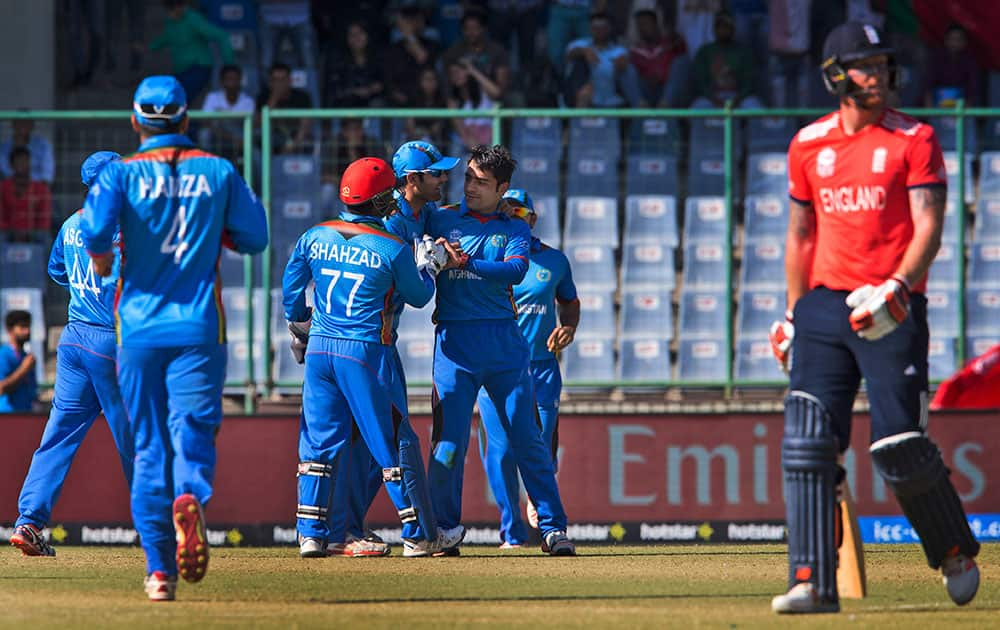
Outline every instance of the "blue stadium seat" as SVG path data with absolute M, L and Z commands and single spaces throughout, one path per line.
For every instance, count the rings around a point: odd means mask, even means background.
M 709 196 L 703 197 L 689 196 L 685 201 L 684 236 L 686 242 L 709 240 L 716 242 L 724 241 L 728 235 L 726 229 L 726 206 L 724 198 L 720 196 Z
M 994 346 L 1000 343 L 1000 333 L 995 333 L 986 335 L 970 335 L 966 337 L 966 349 L 965 358 L 968 360 L 983 354 L 989 350 Z
M 671 293 L 665 290 L 633 291 L 622 296 L 619 339 L 638 338 L 651 339 L 670 340 L 674 337 L 671 301 Z
M 227 248 L 223 248 L 219 261 L 219 270 L 222 281 L 223 287 L 239 287 L 244 285 L 244 255 L 238 253 Z M 251 279 L 253 286 L 261 286 L 262 279 L 261 275 L 262 255 L 251 256 L 252 264 L 252 275 Z
M 744 241 L 740 278 L 741 286 L 747 289 L 770 289 L 781 288 L 785 287 L 784 247 L 783 242 L 776 239 L 765 240 Z
M 683 286 L 684 290 L 693 289 L 723 288 L 726 284 L 726 274 L 727 268 L 724 244 L 719 242 L 701 241 L 699 242 L 689 242 L 684 246 L 683 279 Z
M 945 214 L 942 229 L 942 242 L 947 243 L 957 243 L 959 239 L 959 215 L 958 208 L 961 207 L 962 211 L 966 213 L 966 227 L 970 221 L 965 205 L 957 203 L 957 191 L 954 195 L 950 192 L 946 199 Z
M 931 380 L 942 380 L 951 376 L 957 368 L 957 354 L 958 338 L 942 335 L 940 336 L 935 335 L 930 338 L 928 348 L 928 375 Z
M 567 387 L 573 388 L 574 383 L 585 382 L 599 386 L 612 385 L 615 380 L 615 359 L 613 345 L 613 337 L 587 337 L 577 339 L 561 352 L 561 359 L 563 379 Z
M 793 137 L 797 131 L 798 123 L 796 119 L 784 117 L 754 117 L 747 120 L 747 148 L 749 153 L 778 152 L 785 154 Z
M 724 152 L 724 118 L 696 118 L 689 120 L 689 159 L 709 157 L 717 157 L 721 162 Z M 734 119 L 734 129 L 739 126 L 740 122 Z
M 326 219 L 331 218 L 324 215 L 321 198 L 319 194 L 311 195 L 302 193 L 296 194 L 283 192 L 272 196 L 271 211 L 271 226 L 272 236 L 276 238 L 280 235 L 286 238 L 299 237 L 309 229 Z
M 734 377 L 741 380 L 768 381 L 783 381 L 788 378 L 782 371 L 776 361 L 769 341 L 765 339 L 741 339 L 737 342 L 734 360 Z
M 957 287 L 959 279 L 958 274 L 958 261 L 956 257 L 956 245 L 950 242 L 943 242 L 939 249 L 938 253 L 931 265 L 928 275 L 928 286 L 932 288 L 952 288 Z
M 12 310 L 21 310 L 29 312 L 32 319 L 30 331 L 34 351 L 40 360 L 36 361 L 36 377 L 39 383 L 46 381 L 44 355 L 48 328 L 44 317 L 43 291 L 36 285 L 28 287 L 9 287 L 0 289 L 0 318 Z
M 243 341 L 247 340 L 246 319 L 248 307 L 245 289 L 240 287 L 238 288 L 223 288 L 221 292 L 222 302 L 226 318 L 227 339 L 231 341 L 238 340 Z M 255 342 L 262 342 L 264 338 L 264 329 L 263 312 L 266 302 L 263 289 L 254 289 L 252 306 L 254 319 L 253 324 L 253 333 L 252 337 Z
M 594 245 L 567 245 L 564 250 L 573 272 L 575 285 L 580 289 L 597 290 L 614 290 L 617 285 L 617 268 L 615 262 L 613 250 L 608 246 Z
M 774 195 L 783 197 L 787 196 L 788 186 L 787 161 L 786 153 L 751 153 L 747 159 L 746 190 L 746 195 Z
M 415 383 L 430 383 L 433 379 L 434 336 L 427 337 L 400 339 L 396 345 L 400 356 L 408 388 L 412 388 Z
M 746 240 L 756 240 L 762 238 L 784 238 L 787 231 L 788 216 L 787 211 L 788 205 L 786 195 L 748 195 L 744 201 L 745 215 L 744 219 L 745 235 Z
M 722 381 L 726 379 L 726 350 L 724 342 L 717 338 L 689 339 L 681 338 L 678 345 L 677 379 L 684 381 Z
M 1000 289 L 966 289 L 966 334 L 971 335 L 993 335 L 1000 334 Z
M 971 247 L 971 253 L 969 261 L 969 272 L 968 285 L 975 287 L 995 287 L 1000 286 L 1000 243 L 974 243 Z
M 694 196 L 710 196 L 723 195 L 725 183 L 724 177 L 725 166 L 721 157 L 713 156 L 692 156 L 688 163 L 687 194 Z
M 679 243 L 679 239 L 675 196 L 628 195 L 625 200 L 625 229 L 624 240 L 626 244 L 634 243 L 653 243 L 675 248 Z
M 958 311 L 959 307 L 959 295 L 957 289 L 953 288 L 942 289 L 930 288 L 925 292 L 927 303 L 927 316 L 928 324 L 932 334 L 947 337 L 957 337 L 959 333 Z
M 273 356 L 273 368 L 272 372 L 274 381 L 293 383 L 289 385 L 279 386 L 275 389 L 281 393 L 292 394 L 301 393 L 301 383 L 304 379 L 304 365 L 298 365 L 283 338 L 276 344 Z
M 406 306 L 400 316 L 399 325 L 397 331 L 400 339 L 433 339 L 434 333 L 434 325 L 432 321 L 432 317 L 435 307 L 435 302 L 433 299 L 421 309 L 414 308 L 410 306 Z
M 653 288 L 672 290 L 675 286 L 674 248 L 656 243 L 632 243 L 627 241 L 623 249 L 622 270 L 622 290 L 626 292 L 647 290 Z
M 581 152 L 599 150 L 613 163 L 621 157 L 621 144 L 619 120 L 614 118 L 574 118 L 570 120 L 569 151 L 570 157 Z
M 617 200 L 613 197 L 568 197 L 564 241 L 565 245 L 592 244 L 606 245 L 617 250 L 619 241 Z
M 932 117 L 927 120 L 933 127 L 942 150 L 946 152 L 955 151 L 957 147 L 957 117 Z M 969 154 L 975 154 L 977 151 L 977 138 L 976 127 L 974 119 L 968 118 L 965 123 L 965 151 Z
M 617 332 L 614 298 L 614 292 L 610 290 L 588 289 L 584 288 L 577 293 L 580 301 L 581 321 L 587 322 L 577 331 L 577 337 L 604 337 L 613 338 Z
M 552 152 L 552 147 L 544 148 L 536 147 L 517 155 L 518 166 L 512 177 L 512 187 L 525 189 L 535 198 L 546 196 L 558 196 L 560 192 L 560 182 L 558 149 Z M 449 180 L 456 180 L 461 184 L 463 179 L 464 167 L 460 172 L 457 167 L 450 172 L 456 175 Z
M 271 189 L 272 195 L 287 194 L 299 195 L 318 196 L 321 184 L 319 163 L 316 158 L 310 155 L 277 155 L 272 158 L 271 179 Z
M 254 353 L 253 360 L 254 380 L 257 384 L 264 382 L 267 373 L 263 361 L 262 347 L 260 343 L 251 343 L 245 340 L 229 340 L 227 344 L 227 360 L 225 380 L 228 383 L 241 383 L 247 380 L 248 374 L 246 360 L 250 353 Z M 226 394 L 239 394 L 245 392 L 245 387 L 240 385 L 223 388 Z M 289 353 L 287 347 L 282 347 L 279 343 L 279 349 Z
M 280 233 L 273 234 L 270 245 L 271 249 L 271 286 L 279 289 L 282 285 L 282 280 L 285 268 L 292 252 L 297 241 L 297 237 L 285 235 Z
M 568 161 L 567 170 L 567 196 L 591 196 L 617 198 L 619 187 L 618 171 L 616 160 L 598 149 L 592 149 L 571 154 Z
M 557 196 L 534 196 L 534 207 L 537 217 L 535 225 L 532 229 L 533 235 L 552 247 L 561 248 L 562 238 L 562 227 Z
M 977 205 L 977 209 L 975 219 L 974 240 L 979 243 L 1000 241 L 1000 190 L 995 196 L 989 197 L 981 197 Z
M 957 197 L 959 180 L 958 179 L 959 163 L 957 153 L 950 151 L 945 151 L 943 155 L 946 167 L 948 190 L 952 191 L 953 195 Z M 975 200 L 976 192 L 973 177 L 973 161 L 974 155 L 968 148 L 965 157 L 965 203 L 971 203 Z
M 671 368 L 668 342 L 660 338 L 632 338 L 619 341 L 618 378 L 623 381 L 627 381 L 637 384 L 669 381 L 671 377 Z
M 658 156 L 672 155 L 676 153 L 678 137 L 677 123 L 675 119 L 661 118 L 649 118 L 645 119 L 632 119 L 629 129 L 629 137 L 628 156 Z
M 557 151 L 562 145 L 562 119 L 546 118 L 515 118 L 512 123 L 511 146 L 513 153 L 518 156 L 530 152 L 534 149 L 550 150 L 555 147 Z M 558 159 L 558 152 L 555 157 Z
M 995 199 L 1000 198 L 1000 151 L 989 151 L 981 153 L 980 158 L 979 189 L 980 198 L 990 198 Z M 1000 122 L 1000 118 L 996 118 L 988 120 Z
M 720 339 L 724 336 L 726 328 L 726 306 L 727 294 L 724 290 L 720 291 L 699 291 L 683 290 L 680 299 L 678 338 L 682 340 L 697 337 L 702 338 L 706 337 Z
M 737 326 L 738 337 L 742 340 L 753 339 L 753 340 L 766 339 L 773 321 L 784 320 L 785 302 L 785 296 L 783 291 L 769 290 L 748 290 L 744 288 L 739 295 Z
M 0 243 L 0 287 L 44 287 L 48 282 L 47 270 L 48 258 L 48 253 L 42 245 L 34 243 L 10 243 Z M 80 264 L 89 264 L 89 260 L 82 260 Z
M 246 30 L 257 31 L 257 3 L 252 0 L 201 0 L 200 6 L 206 17 L 214 24 L 226 30 Z
M 626 195 L 676 195 L 678 191 L 677 168 L 677 159 L 672 156 L 638 156 L 630 155 L 627 160 L 626 181 Z

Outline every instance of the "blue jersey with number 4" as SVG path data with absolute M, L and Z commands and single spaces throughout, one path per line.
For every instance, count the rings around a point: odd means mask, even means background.
M 393 324 L 397 297 L 406 303 L 419 308 L 429 301 L 433 293 L 433 279 L 425 273 L 418 273 L 411 246 L 387 231 L 380 220 L 344 212 L 340 219 L 319 224 L 302 235 L 294 247 L 285 270 L 283 280 L 283 300 L 286 320 L 305 321 L 307 314 L 305 294 L 310 279 L 316 283 L 310 335 L 373 342 L 389 345 L 393 344 Z
M 53 245 L 48 262 L 48 274 L 57 284 L 69 288 L 70 298 L 68 309 L 68 321 L 78 321 L 89 324 L 110 328 L 114 328 L 114 300 L 120 265 L 120 256 L 117 249 L 111 275 L 103 278 L 96 275 L 83 242 L 81 230 L 82 210 L 70 216 L 63 224 Z
M 269 241 L 264 208 L 229 161 L 197 149 L 184 135 L 169 134 L 152 137 L 143 142 L 137 153 L 106 165 L 90 190 L 83 210 L 83 242 L 91 256 L 110 252 L 119 224 L 121 231 L 121 282 L 116 311 L 119 345 L 135 347 L 161 347 L 201 345 L 225 342 L 225 321 L 221 300 L 221 284 L 217 263 L 224 245 L 241 253 L 253 254 L 262 251 Z
M 572 302 L 577 299 L 577 294 L 568 260 L 562 252 L 543 243 L 538 238 L 532 238 L 530 266 L 522 282 L 514 287 L 514 296 L 518 314 L 518 325 L 529 345 L 532 361 L 551 359 L 555 356 L 547 349 L 547 340 L 556 325 L 556 301 L 563 303 Z

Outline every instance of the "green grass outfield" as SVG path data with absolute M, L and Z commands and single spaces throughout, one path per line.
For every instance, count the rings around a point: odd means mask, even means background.
M 454 627 L 708 627 L 839 626 L 920 629 L 929 627 L 984 628 L 1000 626 L 1000 544 L 984 545 L 980 560 L 984 581 L 976 601 L 961 610 L 949 601 L 938 574 L 928 569 L 917 545 L 867 546 L 869 598 L 842 602 L 841 614 L 780 619 L 770 612 L 770 598 L 785 588 L 786 560 L 783 546 L 584 546 L 578 558 L 549 558 L 532 548 L 512 552 L 466 547 L 461 558 L 299 559 L 293 548 L 227 548 L 214 550 L 207 578 L 200 585 L 180 584 L 176 603 L 150 603 L 141 588 L 144 562 L 139 548 L 58 547 L 58 558 L 24 558 L 15 549 L 0 549 L 0 628 L 72 628 L 111 627 L 138 630 L 170 626 L 189 629 L 267 627 L 295 628 Z

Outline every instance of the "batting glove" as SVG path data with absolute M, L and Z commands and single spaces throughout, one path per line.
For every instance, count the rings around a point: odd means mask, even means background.
M 892 332 L 907 318 L 910 308 L 910 288 L 903 277 L 895 275 L 879 286 L 865 285 L 852 292 L 846 299 L 846 304 L 853 309 L 850 316 L 850 322 L 853 330 L 862 338 L 872 341 L 879 339 Z
M 295 359 L 298 364 L 303 364 L 305 359 L 305 354 L 308 343 L 311 319 L 312 310 L 310 306 L 307 311 L 307 320 L 300 322 L 287 322 L 291 338 L 290 347 L 292 353 Z
M 773 353 L 777 361 L 779 366 L 785 374 L 789 374 L 791 350 L 795 333 L 792 312 L 787 310 L 785 316 L 785 321 L 774 321 L 771 326 L 769 333 L 769 339 Z
M 418 272 L 426 270 L 434 279 L 448 262 L 449 258 L 444 246 L 440 244 L 436 244 L 430 236 L 424 235 L 422 239 L 414 241 L 415 260 Z

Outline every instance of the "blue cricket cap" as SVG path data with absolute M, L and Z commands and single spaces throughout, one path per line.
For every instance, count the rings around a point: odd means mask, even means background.
M 81 166 L 81 177 L 82 183 L 88 187 L 93 185 L 102 169 L 110 162 L 121 159 L 121 157 L 118 153 L 111 151 L 98 151 L 87 157 Z
M 392 157 L 392 167 L 397 178 L 403 178 L 409 173 L 425 172 L 431 170 L 449 171 L 458 164 L 459 159 L 454 157 L 446 157 L 432 144 L 422 141 L 410 141 L 400 146 Z
M 167 75 L 157 75 L 144 78 L 136 90 L 133 100 L 133 111 L 139 124 L 150 127 L 161 128 L 178 123 L 187 115 L 187 103 L 186 94 L 183 87 L 175 77 Z
M 531 213 L 535 213 L 532 197 L 523 189 L 515 188 L 510 188 L 504 193 L 503 198 L 512 200 L 519 204 L 523 207 L 528 209 Z

